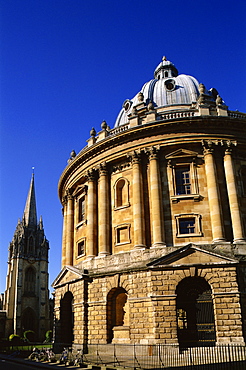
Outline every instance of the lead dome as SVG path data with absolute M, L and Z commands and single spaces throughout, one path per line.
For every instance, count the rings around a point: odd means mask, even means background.
M 153 108 L 159 108 L 163 107 L 170 111 L 175 105 L 175 110 L 191 106 L 192 104 L 197 102 L 199 95 L 199 82 L 194 77 L 183 74 L 178 74 L 178 70 L 172 62 L 168 61 L 166 57 L 163 57 L 161 63 L 156 68 L 154 72 L 154 78 L 144 84 L 139 93 L 138 93 L 131 99 L 124 100 L 123 106 L 117 117 L 114 127 L 117 127 L 128 123 L 129 117 L 134 114 L 135 108 L 139 103 L 143 102 L 147 105 L 152 102 Z M 211 91 L 206 91 L 206 94 L 210 95 L 214 98 Z

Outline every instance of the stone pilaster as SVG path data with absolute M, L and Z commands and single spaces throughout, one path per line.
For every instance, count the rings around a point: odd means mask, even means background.
M 73 253 L 74 245 L 73 247 L 74 239 L 74 199 L 72 195 L 73 194 L 68 193 L 67 198 L 67 217 L 66 228 L 67 232 L 66 247 L 66 265 L 73 265 Z
M 109 237 L 109 193 L 108 178 L 108 174 L 105 163 L 101 165 L 99 171 L 99 192 L 98 207 L 99 241 L 99 255 L 106 255 L 110 254 Z
M 146 247 L 145 242 L 145 233 L 144 214 L 143 191 L 143 187 L 141 169 L 140 165 L 141 161 L 139 155 L 135 152 L 132 158 L 133 176 L 133 209 L 134 231 L 134 242 L 135 248 L 139 248 Z
M 161 192 L 161 183 L 160 176 L 158 158 L 157 151 L 154 147 L 150 152 L 149 159 L 150 181 L 150 198 L 151 204 L 152 226 L 152 246 L 156 246 L 165 245 L 164 238 L 164 225 L 162 205 Z
M 236 184 L 234 168 L 233 169 L 232 149 L 229 148 L 225 150 L 224 163 L 226 181 L 230 210 L 232 223 L 233 237 L 235 243 L 241 242 L 245 243 L 242 221 L 240 215 L 239 201 L 238 200 Z
M 87 175 L 88 181 L 88 187 L 87 208 L 87 231 L 86 250 L 87 258 L 90 258 L 95 256 L 96 255 L 97 233 L 97 222 L 96 201 L 96 184 L 94 175 L 90 172 L 89 171 Z
M 223 225 L 222 222 L 222 217 L 221 210 L 219 193 L 216 174 L 216 170 L 215 163 L 213 155 L 213 149 L 209 148 L 208 149 L 204 148 L 204 153 L 205 167 L 207 183 L 208 193 L 208 198 L 210 211 L 211 223 L 212 234 L 214 243 L 218 243 L 225 242 Z

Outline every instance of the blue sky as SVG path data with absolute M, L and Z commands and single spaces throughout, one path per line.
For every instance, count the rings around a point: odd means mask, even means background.
M 99 131 L 103 119 L 112 127 L 124 100 L 133 97 L 147 80 L 152 79 L 154 70 L 164 55 L 175 64 L 179 72 L 194 76 L 208 88 L 215 87 L 230 109 L 246 112 L 246 22 L 246 1 L 205 1 L 125 0 L 0 0 L 0 96 L 1 100 L 0 117 L 0 252 L 0 292 L 5 291 L 5 279 L 7 268 L 8 246 L 12 238 L 18 219 L 22 217 L 34 165 L 38 216 L 42 215 L 46 236 L 50 243 L 50 281 L 52 282 L 60 271 L 62 222 L 61 206 L 57 194 L 57 184 L 72 149 L 78 153 L 85 145 L 92 127 Z

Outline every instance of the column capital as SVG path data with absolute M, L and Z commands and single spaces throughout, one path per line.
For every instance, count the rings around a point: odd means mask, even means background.
M 70 189 L 69 188 L 66 192 L 66 194 L 67 202 L 69 200 L 73 200 L 74 198 Z
M 229 147 L 225 149 L 225 155 L 232 155 L 232 149 L 233 148 Z
M 212 155 L 214 151 L 214 149 L 212 148 L 205 148 L 204 146 L 203 151 L 204 156 L 211 154 Z
M 136 164 L 140 164 L 141 162 L 141 158 L 140 153 L 139 153 L 135 151 L 131 153 L 131 161 L 133 165 Z
M 159 148 L 152 146 L 154 147 L 151 147 L 148 153 L 149 155 L 149 160 L 157 160 L 158 158 L 158 154 L 160 150 Z
M 99 174 L 100 178 L 102 176 L 107 176 L 108 172 L 107 170 L 107 166 L 106 162 L 104 162 L 100 164 L 99 169 Z
M 94 182 L 95 180 L 95 174 L 94 170 L 88 170 L 86 174 L 87 180 L 89 182 Z
M 65 194 L 62 198 L 61 202 L 63 207 L 66 205 L 67 205 L 67 195 Z

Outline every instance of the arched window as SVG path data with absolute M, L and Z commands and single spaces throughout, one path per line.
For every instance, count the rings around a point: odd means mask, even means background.
M 32 267 L 28 267 L 25 272 L 25 295 L 30 295 L 34 296 L 35 294 L 35 288 L 36 278 L 36 274 L 33 268 Z
M 126 206 L 129 206 L 129 188 L 127 179 L 121 178 L 117 180 L 115 184 L 115 208 Z
M 66 292 L 60 303 L 60 310 L 61 330 L 61 337 L 62 343 L 66 344 L 67 345 L 72 345 L 72 344 L 74 337 L 73 333 L 74 323 L 74 313 L 73 298 L 73 294 L 70 292 Z
M 128 325 L 129 321 L 129 316 L 127 300 L 127 295 L 126 291 L 122 288 L 113 288 L 109 293 L 107 299 L 107 339 L 108 343 L 111 343 L 113 339 L 113 329 L 115 326 L 119 326 Z
M 215 345 L 216 336 L 215 329 L 214 314 L 212 297 L 210 285 L 206 281 L 204 278 L 198 277 L 189 277 L 182 280 L 178 285 L 176 290 L 177 296 L 176 308 L 177 310 L 177 327 L 179 344 L 183 347 L 189 347 L 205 345 L 208 346 Z

